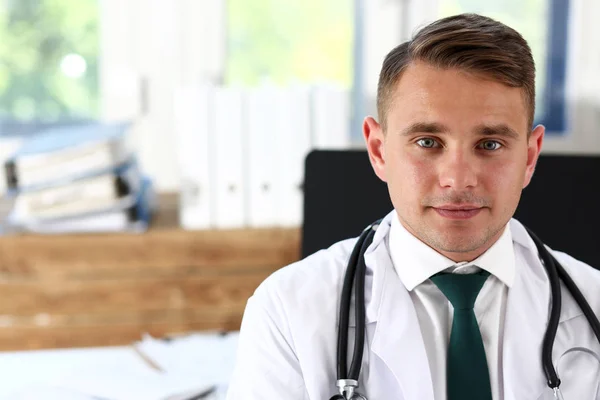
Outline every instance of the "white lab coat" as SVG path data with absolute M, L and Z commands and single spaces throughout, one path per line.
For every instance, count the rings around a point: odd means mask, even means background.
M 275 273 L 262 284 L 248 302 L 242 325 L 236 366 L 228 394 L 228 400 L 328 400 L 335 392 L 338 307 L 342 283 L 348 258 L 356 239 L 344 241 Z M 367 274 L 365 287 L 367 332 L 360 379 L 360 391 L 371 400 L 435 400 L 429 366 L 416 312 L 408 292 L 395 272 L 388 251 L 386 238 L 390 228 L 391 213 L 383 220 L 366 255 Z M 514 285 L 509 291 L 506 308 L 504 339 L 502 345 L 502 391 L 504 400 L 535 400 L 554 399 L 553 393 L 547 386 L 541 362 L 541 346 L 549 315 L 549 282 L 533 242 L 519 222 L 513 219 L 510 223 L 514 242 L 525 243 L 515 254 L 517 267 Z M 561 318 L 553 351 L 553 360 L 562 381 L 561 389 L 566 400 L 600 400 L 600 347 L 585 317 L 567 290 L 563 286 Z M 563 253 L 552 252 L 581 290 L 596 314 L 600 316 L 600 272 Z M 352 357 L 353 334 L 352 312 L 348 354 Z

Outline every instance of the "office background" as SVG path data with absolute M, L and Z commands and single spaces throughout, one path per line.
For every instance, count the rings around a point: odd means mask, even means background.
M 555 135 L 546 142 L 545 150 L 553 152 L 600 153 L 600 136 L 596 132 L 598 121 L 600 55 L 597 50 L 600 33 L 596 21 L 600 6 L 592 0 L 530 0 L 523 2 L 504 0 L 483 2 L 464 0 L 391 0 L 270 1 L 214 0 L 142 1 L 138 0 L 30 1 L 7 1 L 3 5 L 3 70 L 0 91 L 0 133 L 3 137 L 29 131 L 36 126 L 86 118 L 114 121 L 129 120 L 136 122 L 131 138 L 140 154 L 142 166 L 155 178 L 159 189 L 177 190 L 180 182 L 174 132 L 173 91 L 177 88 L 209 82 L 219 85 L 253 87 L 270 81 L 278 85 L 332 83 L 348 91 L 355 114 L 351 115 L 352 137 L 359 140 L 360 120 L 365 113 L 373 113 L 377 76 L 384 56 L 393 46 L 406 39 L 420 26 L 440 16 L 467 11 L 480 12 L 497 18 L 521 31 L 531 43 L 538 67 L 538 121 L 544 123 Z
M 543 153 L 600 156 L 600 2 L 591 0 L 207 0 L 0 0 L 0 187 L 3 229 L 0 245 L 0 374 L 11 373 L 14 391 L 35 382 L 48 384 L 45 366 L 59 366 L 52 378 L 82 382 L 75 390 L 85 392 L 84 382 L 97 389 L 107 381 L 83 379 L 100 374 L 86 367 L 91 359 L 114 372 L 116 363 L 139 369 L 123 351 L 132 341 L 180 377 L 199 367 L 206 382 L 226 385 L 235 337 L 214 335 L 218 331 L 236 332 L 247 297 L 268 274 L 300 257 L 304 160 L 312 149 L 361 149 L 361 118 L 374 113 L 378 74 L 385 54 L 425 24 L 443 16 L 472 11 L 496 18 L 520 31 L 530 43 L 537 66 L 537 121 L 548 128 Z M 195 388 L 188 382 L 165 381 L 138 370 L 141 381 L 156 380 L 165 392 Z M 100 137 L 104 141 L 92 149 L 97 164 L 73 160 L 82 156 L 75 149 Z M 191 336 L 187 342 L 158 342 L 151 338 L 211 331 L 208 336 Z M 70 353 L 26 353 L 22 350 L 77 348 Z M 126 397 L 131 400 L 134 389 L 143 398 L 132 377 Z M 599 171 L 589 171 L 589 185 L 597 185 Z M 34 158 L 22 150 L 25 145 L 38 149 Z M 64 177 L 65 166 L 83 173 Z M 206 359 L 197 356 L 210 347 L 216 350 Z M 39 137 L 45 137 L 46 147 L 40 152 Z M 11 398 L 5 384 L 0 398 Z M 93 392 L 97 396 L 111 397 L 115 393 Z M 114 165 L 101 157 L 114 157 Z M 102 212 L 90 213 L 101 204 Z

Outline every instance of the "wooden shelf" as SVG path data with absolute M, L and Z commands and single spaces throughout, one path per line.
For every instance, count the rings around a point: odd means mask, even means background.
M 167 215 L 171 211 L 165 206 L 166 213 L 159 214 L 153 227 L 145 234 L 114 234 L 51 236 L 28 235 L 0 237 L 0 350 L 113 345 L 126 344 L 138 339 L 145 332 L 158 336 L 197 330 L 238 330 L 247 299 L 261 282 L 274 271 L 299 259 L 300 229 L 259 229 L 186 231 L 176 228 Z

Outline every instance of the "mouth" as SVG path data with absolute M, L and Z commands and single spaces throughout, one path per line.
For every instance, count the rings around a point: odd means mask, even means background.
M 433 207 L 434 210 L 441 216 L 448 219 L 459 220 L 466 220 L 474 217 L 480 213 L 484 208 L 473 205 L 442 205 L 438 207 Z

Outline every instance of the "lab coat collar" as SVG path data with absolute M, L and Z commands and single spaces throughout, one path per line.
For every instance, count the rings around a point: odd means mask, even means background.
M 509 225 L 511 229 L 513 241 L 523 247 L 527 251 L 531 252 L 533 254 L 537 257 L 538 253 L 532 238 L 530 237 L 525 228 L 518 220 L 513 218 L 509 221 Z
M 392 219 L 389 239 L 391 258 L 395 269 L 406 288 L 410 291 L 434 275 L 450 267 L 458 265 L 463 266 L 474 265 L 488 272 L 503 282 L 506 286 L 511 287 L 514 281 L 515 271 L 514 253 L 510 226 L 507 224 L 500 238 L 484 253 L 475 260 L 458 264 L 430 247 L 412 234 L 403 226 L 396 213 Z
M 415 309 L 408 292 L 402 284 L 392 264 L 386 239 L 389 232 L 394 211 L 384 218 L 378 229 L 373 242 L 365 254 L 367 268 L 373 275 L 370 301 L 367 307 L 367 321 L 377 321 L 371 347 L 374 354 L 381 359 L 393 374 L 402 391 L 402 398 L 409 399 L 434 400 L 432 379 L 427 357 Z
M 365 295 L 367 303 L 366 310 L 366 323 L 377 322 L 381 300 L 381 294 L 383 290 L 383 285 L 384 281 L 383 276 L 387 267 L 385 264 L 385 259 L 389 259 L 389 254 L 386 258 L 382 253 L 387 251 L 387 247 L 386 242 L 390 231 L 392 219 L 396 211 L 392 211 L 382 219 L 379 226 L 376 231 L 372 244 L 367 249 L 365 253 L 366 273 L 366 281 L 372 281 L 371 291 L 366 291 Z M 382 258 L 384 259 L 383 263 L 379 260 Z
M 549 318 L 549 301 L 550 297 L 548 280 L 546 272 L 539 258 L 535 245 L 523 226 L 514 219 L 510 222 L 515 242 L 525 247 L 524 251 L 516 253 L 516 262 L 523 267 L 517 269 L 513 287 L 508 292 L 504 329 L 503 350 L 504 398 L 508 400 L 537 399 L 544 390 L 549 390 L 545 382 L 546 380 L 541 363 L 542 342 Z
M 514 242 L 519 244 L 531 258 L 537 260 L 534 266 L 534 268 L 538 274 L 543 274 L 546 286 L 544 290 L 549 292 L 549 280 L 545 269 L 540 259 L 539 253 L 532 238 L 529 235 L 525 227 L 516 219 L 512 219 L 510 222 Z M 561 298 L 562 296 L 561 313 L 559 323 L 561 323 L 579 316 L 583 315 L 583 311 L 579 307 L 572 296 L 565 287 L 564 285 L 561 285 Z M 546 245 L 546 249 L 552 253 L 553 251 L 550 247 Z M 555 254 L 552 255 L 560 262 Z M 551 307 L 548 301 L 548 309 Z M 568 268 L 566 268 L 568 273 Z

